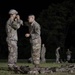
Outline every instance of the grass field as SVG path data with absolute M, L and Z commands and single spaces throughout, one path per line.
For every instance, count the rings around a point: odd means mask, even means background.
M 14 72 L 10 71 L 8 71 L 7 62 L 5 61 L 0 61 L 0 75 L 29 75 L 27 74 L 15 74 Z M 67 63 L 58 64 L 50 62 L 47 63 L 41 64 L 40 63 L 41 68 L 42 66 L 45 67 L 59 67 L 63 64 L 64 65 Z M 39 74 L 42 75 L 75 75 L 75 73 L 53 73 L 51 74 Z M 24 62 L 21 61 L 17 63 L 19 64 L 17 65 L 21 65 L 33 67 L 33 65 L 29 63 L 27 63 L 23 61 Z M 73 64 L 73 63 L 72 62 L 72 64 Z

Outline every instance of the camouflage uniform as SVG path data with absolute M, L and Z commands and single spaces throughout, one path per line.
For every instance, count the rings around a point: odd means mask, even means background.
M 56 52 L 56 62 L 59 63 L 60 63 L 59 59 L 60 59 L 59 49 L 57 47 Z
M 36 65 L 40 63 L 40 53 L 41 47 L 41 43 L 40 30 L 40 26 L 35 20 L 29 27 L 29 29 L 31 37 L 30 41 L 32 46 L 32 50 L 31 53 L 33 61 L 33 64 Z
M 18 50 L 17 43 L 18 39 L 17 34 L 17 29 L 19 29 L 21 25 L 22 23 L 23 25 L 23 21 L 21 20 L 13 21 L 10 17 L 8 21 L 7 20 L 6 28 L 7 38 L 6 39 L 8 46 L 9 53 L 8 58 L 8 66 L 10 67 L 14 65 L 16 65 L 18 56 L 17 48 Z M 12 15 L 14 13 L 13 11 Z
M 42 45 L 41 54 L 41 62 L 45 62 L 46 61 L 45 57 L 46 49 L 44 45 Z
M 70 61 L 71 59 L 71 53 L 72 53 L 69 49 L 66 54 L 67 54 L 67 61 Z

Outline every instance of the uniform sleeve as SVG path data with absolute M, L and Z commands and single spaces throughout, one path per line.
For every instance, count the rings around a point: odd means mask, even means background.
M 31 33 L 32 39 L 39 38 L 40 36 L 40 26 L 39 25 L 35 25 L 33 31 L 32 35 Z
M 18 23 L 21 25 L 23 25 L 23 21 L 22 20 L 18 20 Z
M 7 26 L 11 27 L 16 30 L 17 29 L 21 28 L 20 27 L 20 23 L 17 21 L 13 21 L 9 19 L 6 24 Z
M 12 27 L 15 29 L 19 29 L 22 24 L 23 26 L 23 21 L 22 20 L 18 20 L 13 22 L 12 23 Z
M 11 20 L 9 19 L 6 23 L 6 33 L 10 32 L 11 24 Z
M 40 29 L 41 31 L 40 26 L 41 25 L 36 25 L 35 28 L 35 33 L 36 35 L 40 35 Z
M 14 21 L 13 23 L 12 21 L 11 27 L 15 29 L 15 30 L 20 28 L 20 24 L 18 22 Z

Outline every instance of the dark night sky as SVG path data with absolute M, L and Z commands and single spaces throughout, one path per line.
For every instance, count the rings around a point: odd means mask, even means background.
M 22 19 L 25 20 L 26 20 L 28 15 L 30 14 L 34 14 L 36 17 L 37 18 L 42 10 L 47 9 L 50 4 L 55 3 L 60 3 L 64 1 L 65 0 L 41 0 L 43 1 L 37 0 L 0 0 L 0 19 L 3 23 L 5 23 L 3 22 L 7 20 L 9 16 L 8 13 L 10 9 L 16 9 L 19 13 Z
M 60 3 L 62 2 L 65 1 L 65 0 L 43 0 L 41 1 L 41 0 L 0 0 L 0 19 L 7 19 L 9 16 L 8 16 L 8 13 L 10 9 L 16 9 L 19 12 L 20 15 L 23 19 L 26 19 L 29 14 L 34 14 L 35 16 L 38 17 L 40 13 L 42 10 L 47 9 L 50 4 L 52 4 L 52 3 Z M 72 0 L 70 0 L 71 2 Z M 67 1 L 67 0 L 66 0 Z
M 13 8 L 17 10 L 23 19 L 25 19 L 26 18 L 28 14 L 35 14 L 37 18 L 38 16 L 42 10 L 47 8 L 50 3 L 51 2 L 47 1 L 46 4 L 39 1 L 34 0 L 36 1 L 32 0 L 25 0 L 27 1 L 23 0 L 11 0 L 7 2 L 7 0 L 1 0 L 3 1 L 0 0 L 0 14 L 1 18 L 4 18 L 8 16 L 8 14 L 9 10 Z M 43 0 L 43 2 L 44 2 L 44 1 Z M 9 3 L 8 4 L 8 2 L 9 2 Z M 33 2 L 34 2 L 34 3 L 33 4 Z
M 8 13 L 10 9 L 16 9 L 19 13 L 22 19 L 25 20 L 26 20 L 28 15 L 30 14 L 34 14 L 36 17 L 37 18 L 42 10 L 47 9 L 50 4 L 55 3 L 60 3 L 66 0 L 41 0 L 43 1 L 39 0 L 0 0 L 0 20 L 3 22 L 7 20 L 9 16 Z M 71 1 L 72 1 L 73 0 L 71 0 Z
M 6 0 L 0 0 L 0 18 L 3 19 L 1 18 L 6 19 L 7 19 L 9 10 L 13 8 L 17 10 L 22 18 L 25 19 L 26 19 L 26 18 L 29 14 L 33 14 L 37 17 L 38 17 L 40 13 L 43 9 L 47 9 L 50 4 L 52 3 L 56 3 L 64 1 L 65 0 L 41 0 L 43 1 L 37 0 L 8 0 L 10 1 Z

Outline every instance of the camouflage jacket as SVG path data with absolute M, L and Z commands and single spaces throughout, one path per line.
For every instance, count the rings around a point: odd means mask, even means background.
M 6 24 L 6 28 L 7 38 L 6 40 L 13 40 L 17 41 L 18 40 L 17 33 L 17 28 L 18 30 L 23 23 L 23 21 L 22 20 L 12 21 L 10 17 Z
M 34 22 L 29 26 L 29 30 L 31 37 L 32 41 L 34 39 L 40 38 L 40 36 L 41 30 L 39 29 L 41 29 L 39 24 L 35 21 L 36 22 Z

